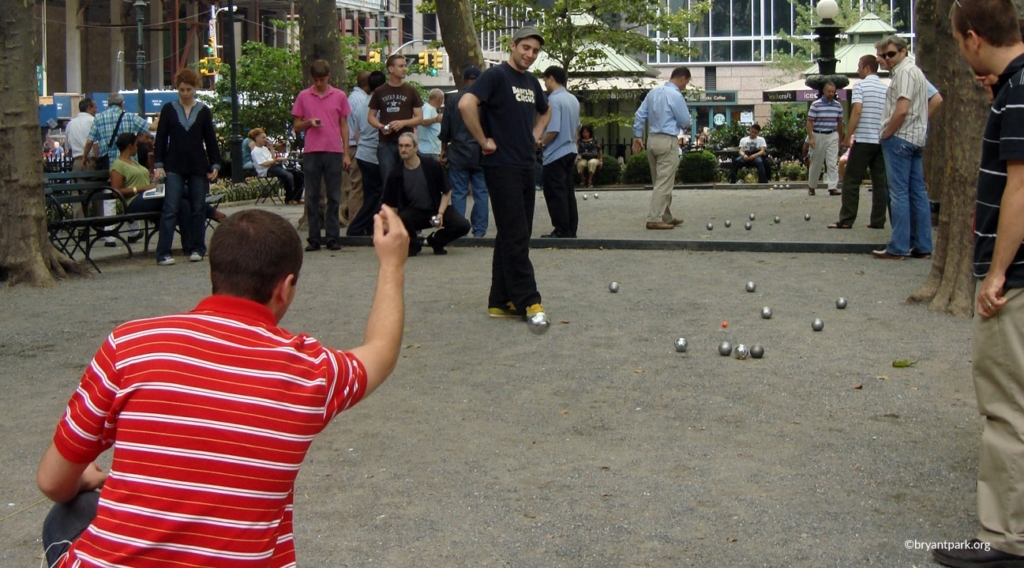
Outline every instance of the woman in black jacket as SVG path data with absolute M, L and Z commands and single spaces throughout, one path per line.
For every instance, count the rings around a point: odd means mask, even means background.
M 187 199 L 192 213 L 181 221 L 182 248 L 192 262 L 201 261 L 206 254 L 205 221 L 205 199 L 209 189 L 209 183 L 216 180 L 220 166 L 220 156 L 210 108 L 195 98 L 195 93 L 200 84 L 200 78 L 194 70 L 183 69 L 174 76 L 180 100 L 166 103 L 161 110 L 157 130 L 155 153 L 155 174 L 158 179 L 166 177 L 165 186 L 166 193 L 161 216 L 157 249 L 157 260 L 160 265 L 175 264 L 171 252 L 175 224 L 182 199 Z

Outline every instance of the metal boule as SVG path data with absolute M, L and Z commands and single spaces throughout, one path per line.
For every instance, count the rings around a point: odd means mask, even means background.
M 718 347 L 718 351 L 721 356 L 729 356 L 732 352 L 732 348 L 731 344 L 727 341 L 723 341 Z
M 754 344 L 750 349 L 750 355 L 752 358 L 759 359 L 763 357 L 764 353 L 764 349 L 762 346 Z
M 584 201 L 588 199 L 588 196 L 585 192 L 582 197 Z
M 748 217 L 750 221 L 754 221 L 755 219 L 755 215 L 754 213 L 750 213 Z
M 595 193 L 594 192 L 593 196 L 595 200 L 599 198 L 599 194 Z
M 766 306 L 762 308 L 761 313 L 761 317 L 764 319 L 771 319 L 772 315 L 773 315 L 772 310 L 768 307 Z
M 731 227 L 731 221 L 729 220 L 725 220 L 724 222 L 724 226 L 727 228 Z
M 836 304 L 837 309 L 844 309 L 846 308 L 848 303 L 846 298 L 845 297 L 841 297 L 837 299 Z
M 617 293 L 619 290 L 619 283 L 614 281 L 609 284 L 609 291 L 612 293 Z
M 817 332 L 818 331 L 822 331 L 824 327 L 824 321 L 819 318 L 815 318 L 812 323 L 812 329 Z
M 746 222 L 745 225 L 745 229 L 749 231 L 752 227 L 752 225 L 750 222 Z
M 545 312 L 538 312 L 527 319 L 527 326 L 530 332 L 536 335 L 544 335 L 550 328 L 550 321 Z
M 774 219 L 774 223 L 778 224 L 781 222 L 781 218 L 779 216 L 775 216 Z
M 737 359 L 741 360 L 745 360 L 749 355 L 749 351 L 747 347 L 743 344 L 738 344 L 735 349 L 733 353 Z
M 811 219 L 811 215 L 808 213 L 804 215 L 805 221 L 809 221 Z
M 708 231 L 709 231 L 713 230 L 713 223 L 708 223 L 706 227 Z
M 756 284 L 752 281 L 748 281 L 745 287 L 746 291 L 752 293 L 756 291 Z
M 674 343 L 675 351 L 681 353 L 686 352 L 688 347 L 688 341 L 684 338 L 678 338 Z

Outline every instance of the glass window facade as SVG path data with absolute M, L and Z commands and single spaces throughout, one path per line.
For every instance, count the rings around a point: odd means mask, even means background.
M 648 64 L 668 64 L 694 62 L 707 63 L 762 63 L 771 61 L 774 51 L 791 51 L 792 47 L 789 43 L 776 38 L 779 31 L 792 35 L 797 12 L 789 0 L 714 0 L 708 13 L 704 14 L 700 22 L 690 25 L 688 39 L 695 51 L 691 56 L 682 58 L 659 51 L 648 56 Z M 891 11 L 890 23 L 901 34 L 913 39 L 914 0 L 879 0 L 887 3 Z M 672 10 L 688 7 L 691 0 L 664 0 L 667 7 Z M 677 38 L 665 37 L 653 31 L 648 35 L 658 41 L 677 41 Z M 869 11 L 875 3 L 867 0 L 858 0 L 861 11 Z M 813 0 L 794 0 L 801 3 L 814 4 Z

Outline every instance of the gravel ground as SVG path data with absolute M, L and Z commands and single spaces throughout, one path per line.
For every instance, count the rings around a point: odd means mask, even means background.
M 980 428 L 970 376 L 970 322 L 902 303 L 930 269 L 927 261 L 885 262 L 857 256 L 647 251 L 536 250 L 531 253 L 553 329 L 541 338 L 528 333 L 523 323 L 485 317 L 491 250 L 458 247 L 444 258 L 426 253 L 408 262 L 406 330 L 398 370 L 376 394 L 338 418 L 314 443 L 296 485 L 296 536 L 301 566 L 929 566 L 929 553 L 905 548 L 904 542 L 959 540 L 973 536 L 976 462 Z M 209 291 L 207 262 L 158 268 L 151 260 L 125 260 L 121 252 L 102 261 L 103 274 L 91 279 L 66 281 L 54 289 L 0 288 L 0 362 L 4 392 L 0 407 L 3 495 L 0 499 L 0 566 L 37 566 L 41 549 L 38 533 L 48 508 L 34 484 L 34 470 L 84 366 L 112 327 L 126 320 L 189 309 Z M 307 254 L 298 297 L 282 324 L 342 348 L 360 343 L 377 270 L 372 249 L 358 247 Z M 765 345 L 765 359 L 741 361 L 716 354 L 720 340 Z M 717 192 L 707 198 L 730 199 L 730 215 L 748 209 L 741 194 Z M 838 199 L 782 193 L 781 198 L 838 206 Z M 790 212 L 778 230 L 804 224 L 800 208 Z M 691 348 L 683 355 L 672 349 L 675 337 L 687 337 Z M 632 210 L 617 216 L 622 227 L 640 223 Z M 892 368 L 896 359 L 920 360 L 913 368 Z M 810 330 L 813 317 L 825 320 L 824 332 Z M 839 295 L 850 299 L 843 312 L 833 305 Z M 759 316 L 766 304 L 775 311 L 770 321 Z M 758 283 L 756 294 L 743 291 L 748 279 Z M 618 295 L 607 292 L 611 280 L 622 283 Z M 621 192 L 644 206 L 643 193 Z

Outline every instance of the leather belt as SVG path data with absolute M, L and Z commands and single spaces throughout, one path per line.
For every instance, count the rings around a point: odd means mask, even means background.
M 835 132 L 835 130 L 822 131 L 820 130 L 813 130 L 813 133 L 823 134 L 826 135 Z

